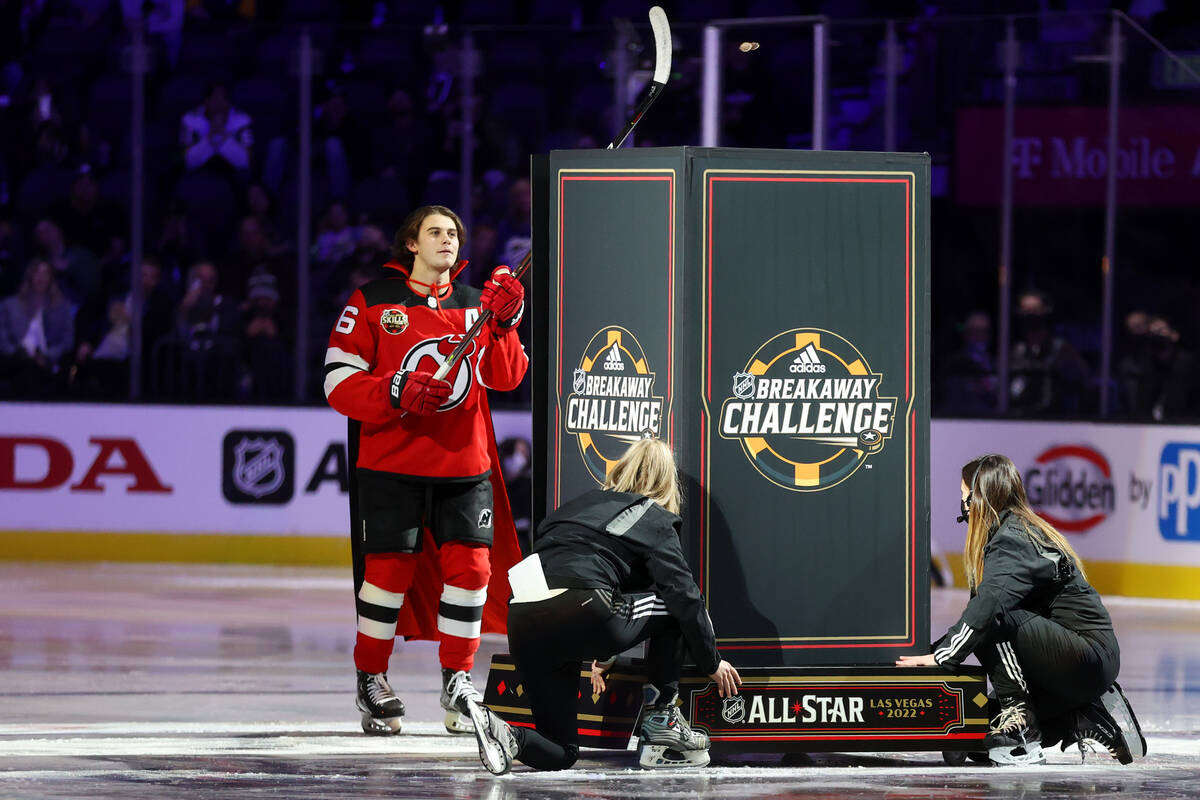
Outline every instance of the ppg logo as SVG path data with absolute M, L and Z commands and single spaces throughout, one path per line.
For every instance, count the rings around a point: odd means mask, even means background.
M 1164 539 L 1171 540 L 1187 539 L 1200 540 L 1200 444 L 1180 443 L 1168 443 L 1162 451 L 1158 484 L 1158 518 L 1160 532 Z

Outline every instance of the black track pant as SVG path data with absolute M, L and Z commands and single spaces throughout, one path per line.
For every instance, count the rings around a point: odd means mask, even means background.
M 983 644 L 976 647 L 975 653 L 985 670 L 998 697 L 1027 696 L 1043 732 L 1043 744 L 1051 744 L 1061 739 L 1064 726 L 1069 726 L 1072 712 L 1102 695 L 1116 679 L 1120 666 L 1119 650 L 1113 630 L 1072 631 L 1045 617 L 1033 616 L 1018 627 L 1002 626 Z
M 508 623 L 509 646 L 529 696 L 535 728 L 513 728 L 520 744 L 517 759 L 535 769 L 553 770 L 571 768 L 578 756 L 577 705 L 582 663 L 615 655 L 649 638 L 646 665 L 650 682 L 668 698 L 678 689 L 679 672 L 686 650 L 679 625 L 653 593 L 630 595 L 614 599 L 605 589 L 572 589 L 542 602 L 510 604 Z

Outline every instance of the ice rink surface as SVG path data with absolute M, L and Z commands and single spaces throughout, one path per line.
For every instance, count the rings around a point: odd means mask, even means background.
M 0 563 L 0 798 L 308 798 L 325 797 L 513 800 L 517 798 L 1018 798 L 1115 797 L 1143 800 L 1200 797 L 1200 603 L 1106 597 L 1122 647 L 1121 681 L 1147 735 L 1149 756 L 1125 767 L 1101 752 L 1082 763 L 1076 750 L 1052 753 L 1048 764 L 1034 768 L 946 767 L 938 753 L 827 754 L 745 757 L 689 772 L 640 771 L 631 752 L 585 750 L 575 770 L 540 774 L 518 765 L 510 775 L 494 778 L 479 765 L 473 738 L 450 736 L 442 728 L 436 646 L 427 642 L 399 643 L 389 677 L 409 709 L 402 735 L 382 739 L 361 735 L 353 694 L 354 612 L 349 570 L 233 566 Z M 967 596 L 960 590 L 935 590 L 932 603 L 934 636 L 955 619 Z M 487 636 L 473 673 L 482 687 L 491 654 L 505 649 L 503 637 Z

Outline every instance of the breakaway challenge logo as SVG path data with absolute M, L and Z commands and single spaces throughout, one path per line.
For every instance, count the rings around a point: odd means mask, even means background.
M 585 467 L 596 481 L 602 484 L 609 468 L 625 451 L 630 443 L 646 436 L 658 437 L 662 426 L 664 398 L 653 394 L 655 375 L 649 368 L 643 348 L 631 332 L 618 326 L 607 326 L 599 331 L 588 344 L 572 378 L 572 390 L 567 399 L 566 431 L 577 436 Z
M 853 474 L 869 455 L 879 452 L 892 432 L 897 398 L 879 396 L 882 374 L 872 372 L 866 359 L 849 341 L 832 332 L 811 328 L 800 328 L 780 333 L 765 343 L 749 359 L 744 371 L 733 374 L 731 396 L 723 401 L 720 417 L 720 436 L 739 441 L 752 465 L 773 483 L 794 491 L 821 491 L 834 486 Z

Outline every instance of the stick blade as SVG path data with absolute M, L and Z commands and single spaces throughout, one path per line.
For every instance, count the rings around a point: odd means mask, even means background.
M 665 12 L 661 7 L 656 5 L 649 10 L 649 18 L 655 41 L 656 60 L 653 81 L 660 84 L 666 84 L 670 75 L 672 60 L 672 43 L 670 26 Z

